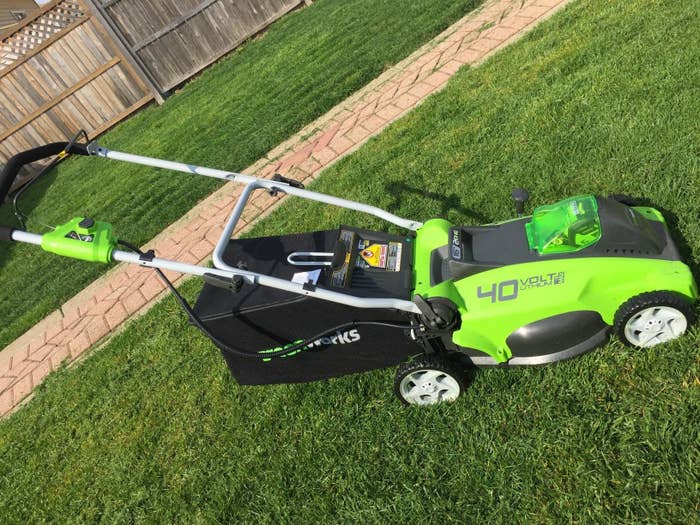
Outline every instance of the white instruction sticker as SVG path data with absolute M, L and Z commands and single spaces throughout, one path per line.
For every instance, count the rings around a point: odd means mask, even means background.
M 312 284 L 316 285 L 321 273 L 321 269 L 317 269 L 315 270 L 295 273 L 292 278 L 292 282 L 302 284 L 307 284 L 310 280 Z

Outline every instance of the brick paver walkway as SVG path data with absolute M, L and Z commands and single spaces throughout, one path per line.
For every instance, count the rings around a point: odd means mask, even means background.
M 431 94 L 441 89 L 461 66 L 475 64 L 520 36 L 535 24 L 566 4 L 570 0 L 489 0 L 478 10 L 466 16 L 406 59 L 390 69 L 244 171 L 260 177 L 268 177 L 277 172 L 305 181 L 317 177 L 322 170 L 357 148 L 369 138 L 418 105 Z M 65 361 L 73 361 L 124 324 L 129 318 L 148 309 L 164 291 L 164 287 L 151 270 L 135 266 L 120 265 L 107 273 L 0 352 L 0 415 L 7 414 L 32 392 L 45 376 Z M 191 211 L 148 244 L 159 256 L 194 263 L 202 263 L 208 259 L 233 204 L 240 193 L 241 186 L 228 184 L 197 205 Z M 260 192 L 252 201 L 236 233 L 240 232 L 275 206 L 279 199 Z

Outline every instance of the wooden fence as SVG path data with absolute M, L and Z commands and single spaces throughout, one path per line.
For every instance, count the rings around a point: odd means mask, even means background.
M 55 0 L 1 37 L 0 50 L 0 164 L 19 151 L 69 137 L 82 127 L 92 135 L 97 135 L 154 98 L 154 94 L 91 13 L 82 0 Z
M 162 93 L 166 92 L 181 83 L 237 46 L 246 39 L 260 31 L 289 11 L 308 1 L 298 0 L 91 0 L 106 22 L 123 42 Z
M 289 11 L 311 0 L 53 0 L 10 31 L 0 35 L 0 165 L 17 152 L 54 141 L 65 140 L 83 128 L 92 136 L 100 134 L 151 100 L 162 102 L 161 96 L 252 36 Z

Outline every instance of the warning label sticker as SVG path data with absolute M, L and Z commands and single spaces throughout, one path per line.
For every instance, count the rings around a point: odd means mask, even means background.
M 397 272 L 401 270 L 401 264 L 402 244 L 399 242 L 391 242 L 387 244 L 364 240 L 360 240 L 358 244 L 358 257 L 356 261 L 356 266 L 361 268 L 370 269 L 381 269 L 386 271 Z
M 388 246 L 385 244 L 373 244 L 359 251 L 360 255 L 369 266 L 373 268 L 379 268 L 384 269 L 386 267 L 388 252 Z

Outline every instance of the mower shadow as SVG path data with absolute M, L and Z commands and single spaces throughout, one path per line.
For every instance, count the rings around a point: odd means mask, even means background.
M 693 251 L 690 245 L 682 235 L 678 226 L 680 221 L 677 215 L 671 210 L 665 208 L 646 198 L 634 198 L 638 203 L 643 206 L 653 207 L 661 212 L 666 221 L 667 226 L 672 238 L 678 249 L 683 261 L 690 269 L 696 281 L 700 278 L 700 265 L 697 260 L 693 257 Z M 700 208 L 697 215 L 700 219 Z
M 440 212 L 435 216 L 446 218 L 450 211 L 456 212 L 462 216 L 467 217 L 480 224 L 490 222 L 489 218 L 464 206 L 461 202 L 459 195 L 455 193 L 450 194 L 430 192 L 422 188 L 413 187 L 403 182 L 391 182 L 385 186 L 386 192 L 393 197 L 393 201 L 386 209 L 400 209 L 401 197 L 405 194 L 417 195 L 424 198 L 427 198 L 439 204 L 440 208 Z

